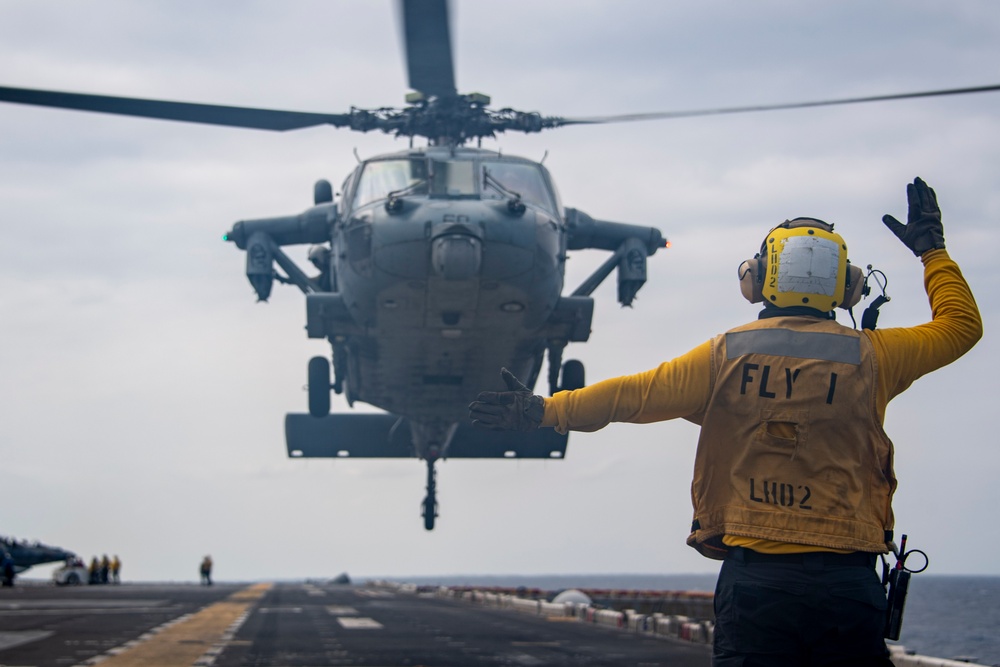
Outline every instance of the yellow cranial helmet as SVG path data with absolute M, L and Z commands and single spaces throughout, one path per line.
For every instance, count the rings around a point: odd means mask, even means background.
M 798 218 L 785 222 L 772 229 L 765 238 L 758 256 L 743 263 L 740 268 L 741 289 L 745 297 L 752 302 L 764 301 L 779 308 L 802 306 L 826 312 L 838 307 L 848 309 L 857 303 L 861 296 L 862 271 L 848 262 L 846 244 L 841 236 L 833 231 L 833 225 L 811 218 Z

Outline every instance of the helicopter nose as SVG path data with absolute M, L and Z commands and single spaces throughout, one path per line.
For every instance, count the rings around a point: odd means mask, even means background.
M 433 239 L 431 256 L 433 270 L 438 276 L 451 281 L 469 280 L 477 276 L 480 272 L 482 256 L 482 245 L 479 239 L 466 234 L 447 234 Z

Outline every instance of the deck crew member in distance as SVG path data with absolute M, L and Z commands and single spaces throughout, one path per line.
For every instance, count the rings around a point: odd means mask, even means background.
M 908 217 L 906 225 L 886 214 L 882 222 L 921 260 L 933 320 L 913 327 L 857 330 L 835 322 L 835 307 L 849 309 L 860 300 L 864 272 L 847 262 L 847 246 L 831 225 L 809 217 L 786 221 L 768 232 L 758 256 L 739 266 L 741 292 L 753 303 L 765 303 L 758 319 L 719 335 L 675 359 L 646 372 L 615 378 L 548 398 L 534 395 L 503 369 L 508 392 L 483 392 L 469 408 L 473 424 L 486 429 L 521 431 L 550 426 L 560 431 L 595 431 L 612 422 L 646 423 L 682 417 L 701 426 L 692 485 L 694 515 L 688 544 L 709 558 L 723 560 L 716 590 L 713 666 L 891 665 L 883 635 L 887 597 L 874 568 L 878 553 L 886 553 L 893 527 L 892 496 L 896 487 L 892 444 L 882 427 L 887 403 L 918 378 L 959 358 L 982 337 L 982 321 L 971 291 L 945 247 L 940 211 L 934 191 L 920 177 L 907 185 Z

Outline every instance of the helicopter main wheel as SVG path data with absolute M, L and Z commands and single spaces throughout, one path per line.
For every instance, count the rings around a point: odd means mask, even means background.
M 561 390 L 573 390 L 585 387 L 585 371 L 583 363 L 578 360 L 568 360 L 563 364 L 562 371 L 562 377 Z
M 330 395 L 330 364 L 326 358 L 317 356 L 310 359 L 308 363 L 308 385 L 309 413 L 314 417 L 319 418 L 327 416 L 330 411 L 331 402 Z

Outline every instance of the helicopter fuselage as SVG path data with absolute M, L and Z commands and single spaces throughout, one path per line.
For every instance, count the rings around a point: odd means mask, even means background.
M 566 244 L 565 226 L 546 170 L 534 162 L 471 149 L 432 149 L 368 162 L 347 180 L 343 200 L 361 203 L 346 209 L 332 240 L 331 267 L 354 326 L 334 327 L 326 334 L 347 364 L 344 374 L 348 401 L 360 400 L 416 422 L 456 422 L 466 418 L 468 403 L 483 389 L 497 387 L 500 367 L 505 366 L 533 387 L 549 337 L 560 334 L 546 327 L 562 292 Z M 390 195 L 391 191 L 371 192 L 375 171 L 423 160 L 430 170 L 465 171 L 455 184 L 417 188 L 421 193 Z M 502 174 L 513 170 L 534 181 L 534 197 L 521 194 L 521 205 L 511 204 L 517 197 L 483 187 L 491 177 L 513 192 L 516 185 L 503 184 Z M 429 180 L 446 180 L 433 173 Z

